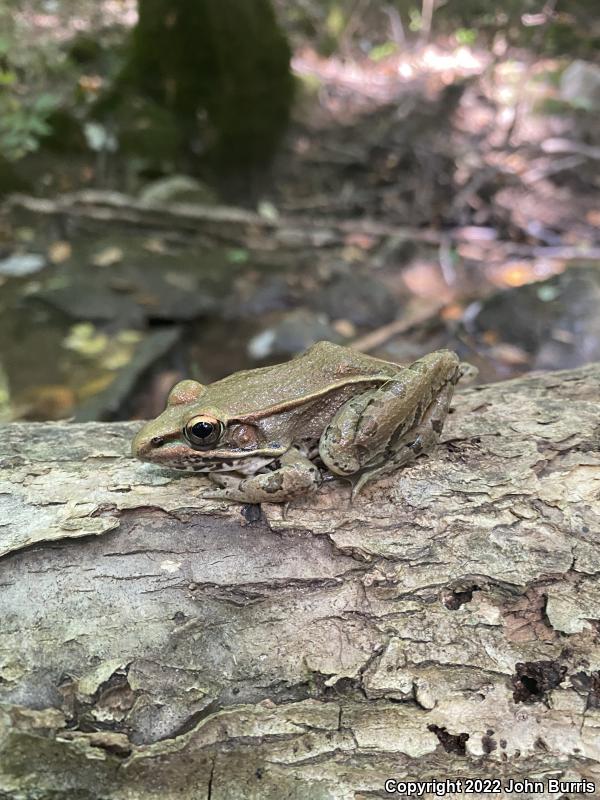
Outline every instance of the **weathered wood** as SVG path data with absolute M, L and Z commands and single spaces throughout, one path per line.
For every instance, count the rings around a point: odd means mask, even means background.
M 385 798 L 385 779 L 508 778 L 590 780 L 596 792 L 562 791 L 552 797 L 600 797 L 600 364 L 585 368 L 470 389 L 458 394 L 438 451 L 367 489 L 352 507 L 346 485 L 329 482 L 318 495 L 290 506 L 245 507 L 202 499 L 203 477 L 165 472 L 129 459 L 128 442 L 137 424 L 17 424 L 4 427 L 0 439 L 0 613 L 0 798 L 228 798 Z M 449 797 L 551 797 L 531 791 L 490 794 L 453 792 Z

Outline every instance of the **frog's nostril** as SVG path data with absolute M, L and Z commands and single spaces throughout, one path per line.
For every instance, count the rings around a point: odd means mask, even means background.
M 158 436 L 157 437 L 153 437 L 150 441 L 151 446 L 154 447 L 161 447 L 165 442 L 166 441 L 164 437 Z

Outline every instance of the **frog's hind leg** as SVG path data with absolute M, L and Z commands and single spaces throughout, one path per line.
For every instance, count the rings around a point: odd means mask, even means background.
M 375 478 L 402 467 L 413 461 L 420 455 L 428 452 L 437 444 L 448 412 L 454 389 L 454 384 L 448 384 L 433 401 L 425 412 L 420 423 L 414 428 L 399 437 L 396 441 L 391 443 L 389 452 L 385 453 L 383 462 L 368 465 L 358 473 L 357 479 L 353 481 L 352 500 L 358 495 L 366 483 Z
M 439 438 L 456 383 L 460 376 L 458 356 L 447 351 L 438 351 L 416 362 L 379 387 L 369 389 L 351 398 L 337 411 L 321 438 L 319 450 L 323 462 L 333 474 L 356 479 L 353 495 L 371 478 L 402 466 L 431 448 Z

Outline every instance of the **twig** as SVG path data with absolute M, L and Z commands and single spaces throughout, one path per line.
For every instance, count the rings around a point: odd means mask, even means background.
M 412 328 L 427 321 L 440 313 L 445 304 L 436 303 L 409 313 L 400 319 L 387 324 L 355 340 L 349 344 L 350 348 L 363 352 L 369 352 L 379 347 L 397 335 L 406 333 Z

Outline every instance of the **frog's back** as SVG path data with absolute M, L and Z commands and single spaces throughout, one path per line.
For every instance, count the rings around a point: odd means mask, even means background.
M 285 363 L 236 373 L 207 386 L 205 391 L 198 399 L 198 403 L 203 406 L 219 408 L 231 415 L 250 413 L 276 405 L 295 402 L 313 394 L 318 394 L 347 380 L 359 383 L 362 376 L 366 382 L 385 380 L 395 375 L 399 367 L 395 365 L 329 342 L 324 341 L 315 344 L 306 351 Z

